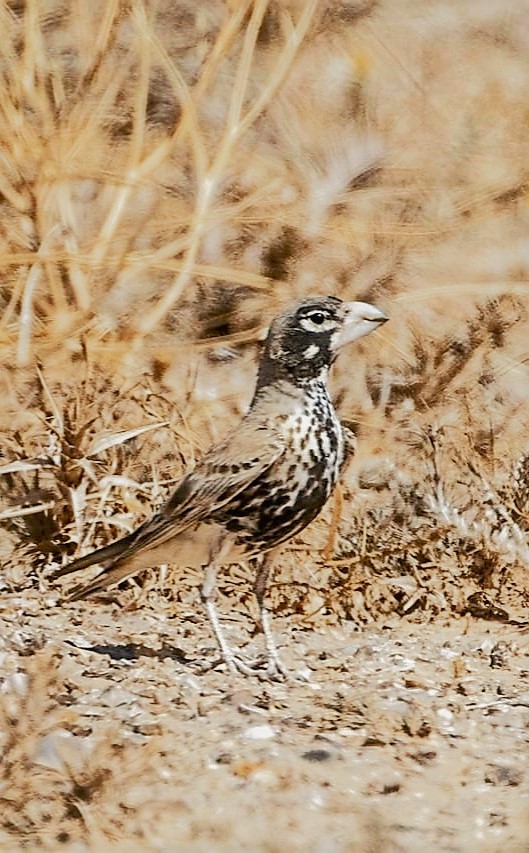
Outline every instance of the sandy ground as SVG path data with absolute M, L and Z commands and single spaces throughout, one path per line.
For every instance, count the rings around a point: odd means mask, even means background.
M 525 628 L 477 620 L 470 616 L 440 624 L 411 625 L 400 619 L 359 631 L 352 624 L 318 630 L 298 630 L 294 619 L 276 619 L 276 632 L 285 662 L 310 680 L 268 682 L 226 674 L 221 666 L 206 623 L 198 609 L 171 619 L 147 609 L 128 612 L 114 603 L 87 602 L 60 608 L 52 595 L 30 591 L 3 597 L 1 614 L 2 700 L 8 727 L 4 732 L 3 815 L 0 832 L 1 849 L 19 850 L 18 845 L 51 849 L 253 850 L 368 851 L 520 851 L 529 849 L 529 775 L 526 755 L 529 726 L 529 642 Z M 223 614 L 232 640 L 245 644 L 246 621 Z M 257 634 L 243 650 L 250 657 L 259 655 L 261 637 Z

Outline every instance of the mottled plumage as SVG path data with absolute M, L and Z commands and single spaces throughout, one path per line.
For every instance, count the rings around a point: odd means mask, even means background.
M 255 671 L 234 655 L 224 637 L 214 605 L 215 574 L 217 566 L 269 554 L 313 521 L 331 494 L 345 459 L 350 452 L 355 437 L 341 427 L 327 390 L 328 370 L 342 346 L 373 330 L 387 319 L 376 307 L 363 303 L 346 303 L 334 297 L 318 297 L 303 300 L 272 322 L 260 365 L 255 394 L 248 413 L 234 431 L 204 456 L 194 469 L 184 477 L 164 506 L 149 520 L 132 533 L 65 566 L 56 573 L 56 578 L 98 563 L 108 565 L 93 581 L 74 587 L 68 600 L 86 597 L 146 568 L 165 563 L 208 567 L 201 596 L 228 667 L 249 673 Z M 270 562 L 265 560 L 256 571 L 255 591 L 260 605 L 269 658 L 269 671 L 282 669 L 270 630 L 263 602 Z

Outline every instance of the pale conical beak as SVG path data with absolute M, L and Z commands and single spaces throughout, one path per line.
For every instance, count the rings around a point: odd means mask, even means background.
M 361 302 L 350 302 L 343 305 L 346 312 L 345 317 L 344 324 L 340 330 L 334 334 L 331 345 L 333 352 L 336 352 L 346 345 L 364 336 L 369 334 L 390 319 L 381 311 L 373 305 Z

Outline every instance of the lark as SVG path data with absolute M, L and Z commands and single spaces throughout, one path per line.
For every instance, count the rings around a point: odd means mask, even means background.
M 345 302 L 333 296 L 304 298 L 279 316 L 271 324 L 260 363 L 255 391 L 249 410 L 235 430 L 205 454 L 193 470 L 184 476 L 166 503 L 154 515 L 133 532 L 66 565 L 55 573 L 54 579 L 99 564 L 104 568 L 92 581 L 73 587 L 66 600 L 82 599 L 133 576 L 147 568 L 165 564 L 204 568 L 201 598 L 228 670 L 249 675 L 283 676 L 286 672 L 275 643 L 265 600 L 268 578 L 278 549 L 307 526 L 318 514 L 332 494 L 355 437 L 340 424 L 328 391 L 329 369 L 344 346 L 376 329 L 388 319 L 376 306 L 361 302 Z M 263 669 L 246 661 L 229 645 L 220 622 L 215 604 L 216 574 L 223 565 L 251 560 L 255 563 L 254 592 L 257 600 L 267 652 L 267 666 Z

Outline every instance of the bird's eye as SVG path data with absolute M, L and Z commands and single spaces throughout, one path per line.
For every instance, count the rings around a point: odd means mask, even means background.
M 310 320 L 317 325 L 320 325 L 324 323 L 326 318 L 324 313 L 320 311 L 314 311 L 309 316 Z

